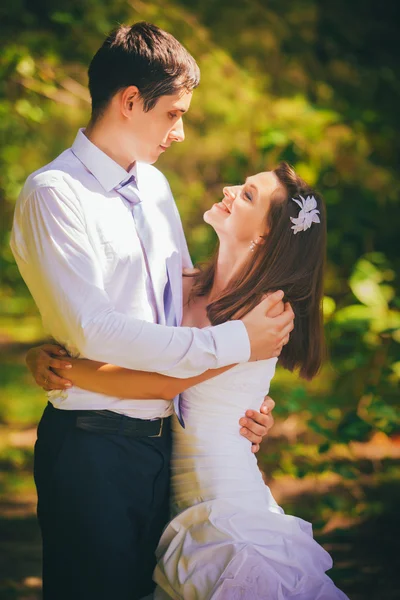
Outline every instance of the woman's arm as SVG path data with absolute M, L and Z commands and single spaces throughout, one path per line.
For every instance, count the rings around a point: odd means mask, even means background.
M 185 379 L 175 378 L 156 373 L 140 371 L 135 371 L 113 365 L 85 359 L 76 359 L 68 358 L 68 362 L 72 364 L 72 368 L 68 369 L 52 368 L 58 375 L 70 380 L 73 385 L 86 390 L 125 399 L 141 399 L 145 400 L 159 398 L 167 400 L 171 400 L 181 392 L 197 384 L 214 377 L 230 369 L 233 365 L 207 371 L 200 375 Z
M 75 381 L 78 386 L 78 379 L 80 387 L 106 394 L 117 395 L 122 398 L 136 398 L 139 394 L 139 399 L 158 398 L 170 399 L 187 388 L 219 374 L 231 367 L 206 372 L 202 375 L 188 379 L 175 379 L 154 373 L 136 372 L 102 363 L 93 363 L 87 360 L 72 359 L 68 357 L 66 352 L 61 346 L 46 344 L 29 350 L 27 354 L 27 365 L 38 385 L 49 391 L 54 390 L 62 390 L 71 385 L 72 381 L 56 376 L 55 371 L 68 377 L 72 370 L 72 363 L 74 363 L 76 376 Z M 273 416 L 267 413 L 272 410 L 274 403 L 269 399 L 270 405 L 265 404 L 261 409 L 264 413 L 254 411 L 246 411 L 246 417 L 240 419 L 239 424 L 241 425 L 240 434 L 252 442 L 252 452 L 257 452 L 261 441 L 273 423 Z M 135 392 L 128 389 L 127 384 L 136 386 Z M 99 374 L 102 379 L 98 381 Z M 117 382 L 118 389 L 114 387 Z M 160 383 L 163 387 L 161 391 Z

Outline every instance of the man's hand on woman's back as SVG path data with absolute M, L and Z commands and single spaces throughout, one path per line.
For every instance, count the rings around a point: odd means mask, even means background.
M 255 453 L 259 451 L 261 442 L 262 442 L 265 436 L 267 436 L 274 423 L 274 419 L 272 412 L 275 406 L 274 400 L 270 397 L 266 396 L 260 408 L 260 412 L 252 410 L 247 410 L 245 416 L 239 420 L 240 430 L 240 434 L 252 442 L 252 452 Z

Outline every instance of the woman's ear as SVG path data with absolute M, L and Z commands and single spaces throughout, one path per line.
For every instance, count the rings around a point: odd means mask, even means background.
M 259 245 L 263 245 L 265 242 L 268 234 L 266 232 L 266 234 L 258 236 L 256 240 L 256 244 Z

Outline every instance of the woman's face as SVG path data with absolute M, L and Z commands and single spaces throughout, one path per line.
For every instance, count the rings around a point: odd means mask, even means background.
M 243 185 L 225 187 L 223 191 L 224 197 L 222 201 L 213 205 L 204 215 L 204 220 L 214 228 L 220 239 L 234 243 L 236 248 L 240 246 L 249 249 L 252 241 L 258 241 L 259 237 L 266 234 L 265 228 L 266 218 L 273 195 L 280 192 L 284 197 L 285 191 L 274 172 L 262 172 L 247 178 Z

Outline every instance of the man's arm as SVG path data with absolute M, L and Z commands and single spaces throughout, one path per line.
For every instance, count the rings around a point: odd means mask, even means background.
M 242 322 L 236 321 L 203 330 L 192 328 L 172 328 L 146 322 L 118 313 L 104 289 L 100 265 L 88 238 L 84 218 L 79 205 L 66 184 L 59 187 L 47 187 L 36 190 L 27 198 L 13 235 L 12 248 L 22 275 L 30 288 L 45 321 L 62 323 L 62 329 L 71 333 L 67 344 L 77 349 L 81 355 L 103 362 L 107 362 L 138 370 L 164 371 L 173 376 L 182 377 L 194 376 L 208 369 L 248 360 L 250 352 L 248 335 Z M 20 244 L 23 239 L 23 253 Z
M 40 187 L 28 195 L 22 207 L 20 201 L 13 228 L 12 249 L 22 275 L 31 291 L 45 322 L 62 323 L 60 330 L 70 332 L 70 338 L 64 341 L 69 348 L 73 347 L 84 357 L 136 370 L 164 372 L 171 376 L 186 378 L 197 375 L 207 370 L 247 361 L 251 353 L 252 358 L 266 358 L 279 355 L 284 338 L 293 326 L 293 314 L 291 310 L 274 319 L 265 316 L 269 308 L 280 300 L 283 295 L 277 292 L 262 302 L 240 321 L 232 321 L 210 328 L 201 329 L 180 327 L 172 328 L 146 322 L 124 315 L 116 310 L 104 289 L 102 274 L 98 260 L 87 236 L 86 225 L 79 203 L 66 183 L 60 180 L 55 187 Z

